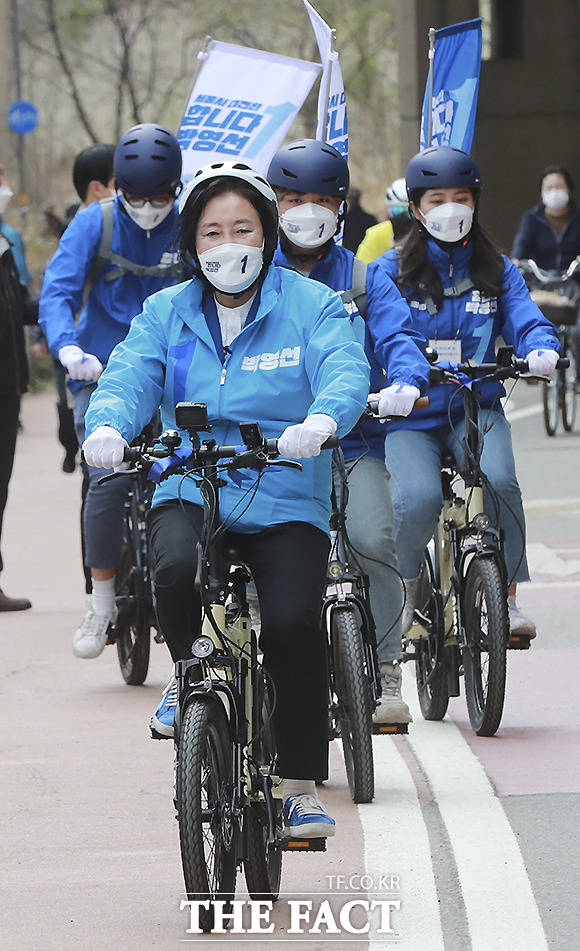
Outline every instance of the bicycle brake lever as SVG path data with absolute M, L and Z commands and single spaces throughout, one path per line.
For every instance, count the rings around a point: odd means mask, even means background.
M 133 475 L 138 474 L 141 470 L 136 468 L 134 469 L 129 469 L 116 472 L 110 473 L 104 476 L 97 480 L 97 485 L 102 485 L 117 478 L 128 475 Z
M 301 463 L 295 461 L 284 459 L 276 459 L 276 460 L 269 462 L 268 465 L 281 466 L 298 470 L 298 471 L 302 471 L 303 467 Z

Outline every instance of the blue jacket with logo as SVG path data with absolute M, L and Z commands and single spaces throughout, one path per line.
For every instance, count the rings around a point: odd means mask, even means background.
M 327 414 L 337 420 L 339 437 L 349 432 L 365 408 L 369 382 L 369 365 L 339 295 L 290 271 L 271 266 L 245 325 L 224 356 L 215 306 L 210 307 L 200 278 L 163 290 L 146 300 L 142 313 L 134 319 L 127 337 L 115 349 L 93 395 L 85 419 L 87 435 L 100 425 L 112 426 L 131 442 L 161 405 L 163 428 L 176 428 L 174 406 L 184 400 L 206 403 L 213 437 L 218 444 L 240 445 L 239 422 L 258 421 L 266 438 L 280 436 L 284 429 L 313 413 Z M 331 484 L 331 452 L 323 451 L 318 457 L 302 460 L 303 472 L 283 468 L 266 470 L 252 501 L 256 471 L 239 470 L 220 493 L 220 514 L 235 531 L 255 533 L 268 526 L 295 520 L 309 522 L 328 534 Z M 153 504 L 177 497 L 181 486 L 181 497 L 201 505 L 201 495 L 193 481 L 172 475 L 155 490 Z
M 112 350 L 126 335 L 133 317 L 141 311 L 145 298 L 176 281 L 175 276 L 140 276 L 128 272 L 109 282 L 105 276 L 116 266 L 106 261 L 83 307 L 83 291 L 96 257 L 102 232 L 103 216 L 100 204 L 96 202 L 77 213 L 62 236 L 57 250 L 46 268 L 40 301 L 39 320 L 53 354 L 57 357 L 60 347 L 73 344 L 94 355 L 105 365 Z M 140 265 L 153 266 L 176 263 L 177 259 L 176 242 L 177 209 L 173 210 L 163 222 L 148 233 L 129 218 L 118 197 L 114 202 L 112 251 Z M 80 310 L 80 318 L 75 326 L 75 319 Z
M 569 217 L 565 228 L 560 237 L 556 234 L 546 216 L 544 204 L 542 202 L 524 213 L 514 240 L 511 257 L 518 259 L 532 258 L 541 269 L 561 271 L 565 270 L 576 256 L 580 253 L 580 207 L 574 202 L 570 202 Z
M 389 276 L 372 262 L 368 265 L 366 281 L 367 299 L 367 312 L 365 320 L 365 352 L 371 368 L 370 392 L 375 392 L 395 382 L 413 385 L 423 392 L 428 384 L 429 366 L 420 348 L 424 345 L 424 337 L 412 327 L 408 306 Z M 352 288 L 354 253 L 333 243 L 327 252 L 314 266 L 308 277 L 340 292 Z M 364 452 L 384 460 L 385 427 L 377 421 L 365 420 L 357 425 L 341 442 L 345 456 L 350 459 Z M 278 245 L 273 262 L 285 268 L 294 268 Z
M 534 349 L 560 350 L 557 334 L 553 324 L 545 318 L 531 298 L 523 278 L 515 265 L 506 256 L 502 292 L 499 297 L 487 298 L 474 288 L 457 297 L 444 298 L 441 309 L 433 315 L 429 314 L 424 301 L 410 290 L 402 289 L 409 301 L 414 328 L 437 348 L 437 340 L 461 340 L 461 361 L 470 360 L 474 363 L 495 362 L 495 340 L 501 335 L 507 345 L 513 346 L 516 356 L 523 359 Z M 406 419 L 388 424 L 390 429 L 427 429 L 449 425 L 448 412 L 449 404 L 456 387 L 449 385 L 439 385 L 428 389 L 429 409 L 414 412 Z M 427 244 L 429 256 L 437 268 L 444 288 L 464 278 L 469 278 L 469 263 L 472 252 L 471 244 L 452 248 L 449 252 L 429 238 Z M 494 404 L 500 410 L 499 398 L 506 392 L 500 383 L 485 383 L 480 386 L 482 397 L 481 405 L 488 407 Z M 377 260 L 377 266 L 392 279 L 396 279 L 399 269 L 398 252 L 392 249 Z M 459 418 L 463 413 L 462 399 L 455 396 L 452 405 L 452 417 Z

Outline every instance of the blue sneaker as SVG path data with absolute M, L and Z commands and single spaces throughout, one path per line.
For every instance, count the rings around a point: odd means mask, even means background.
M 177 683 L 174 675 L 172 675 L 162 695 L 161 701 L 157 709 L 150 722 L 150 727 L 153 738 L 157 739 L 168 738 L 172 739 L 174 736 L 174 722 L 177 703 Z
M 322 837 L 332 837 L 335 833 L 335 821 L 329 816 L 316 796 L 309 794 L 301 794 L 286 798 L 283 807 L 283 816 L 286 829 L 290 835 L 299 838 Z

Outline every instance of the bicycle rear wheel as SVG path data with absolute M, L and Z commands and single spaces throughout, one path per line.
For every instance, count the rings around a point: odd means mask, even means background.
M 449 699 L 445 661 L 443 610 L 436 577 L 429 550 L 426 548 L 421 567 L 417 598 L 417 609 L 421 615 L 427 619 L 428 636 L 413 641 L 416 656 L 415 665 L 418 696 L 422 714 L 426 720 L 442 720 L 447 711 Z
M 182 863 L 185 885 L 189 900 L 220 900 L 230 903 L 233 899 L 235 891 L 239 828 L 231 815 L 232 791 L 232 757 L 229 730 L 225 715 L 216 703 L 195 699 L 187 706 L 182 722 L 177 758 L 176 795 Z M 211 904 L 209 909 L 200 908 L 199 921 L 203 932 L 210 932 L 214 923 L 214 910 Z
M 268 823 L 266 802 L 250 803 L 245 812 L 246 854 L 244 861 L 244 873 L 249 894 L 253 900 L 277 900 L 280 888 L 282 861 L 282 849 L 268 847 Z M 264 678 L 259 678 L 255 691 L 258 715 L 256 724 L 257 730 L 252 746 L 252 757 L 264 766 L 273 766 L 276 754 L 272 717 L 272 701 Z M 278 834 L 282 836 L 282 800 L 271 797 L 271 805 L 274 812 Z
M 137 567 L 132 561 L 129 544 L 125 543 L 115 579 L 115 586 L 118 615 L 114 630 L 119 664 L 124 681 L 129 685 L 140 685 L 145 681 L 148 671 L 150 652 L 151 605 L 144 581 Z
M 374 797 L 374 768 L 371 726 L 372 713 L 371 706 L 371 696 L 364 658 L 362 634 L 355 609 L 349 606 L 333 609 L 331 616 L 331 635 L 335 684 L 338 703 L 337 714 L 351 796 L 356 803 L 370 802 Z
M 560 386 L 557 380 L 543 383 L 543 415 L 544 423 L 547 435 L 551 437 L 555 435 L 558 424 L 558 417 L 560 405 Z
M 479 736 L 492 736 L 497 731 L 502 717 L 505 693 L 507 650 L 509 635 L 507 596 L 498 565 L 492 559 L 474 559 L 468 568 L 464 591 L 464 613 L 467 648 L 463 653 L 467 707 L 472 728 Z
M 572 346 L 569 346 L 562 355 L 567 357 L 570 362 L 569 368 L 561 370 L 563 382 L 562 405 L 562 419 L 564 430 L 568 432 L 574 430 L 577 408 L 576 379 L 577 368 L 575 351 Z

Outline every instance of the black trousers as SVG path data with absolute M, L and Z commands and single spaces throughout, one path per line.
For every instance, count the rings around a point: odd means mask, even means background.
M 20 405 L 20 397 L 16 394 L 0 394 L 0 541 L 1 541 L 3 517 L 8 495 L 8 487 L 12 472 L 16 443 Z M 4 568 L 0 549 L 0 572 Z
M 320 610 L 330 543 L 325 533 L 308 523 L 291 522 L 274 526 L 256 534 L 230 533 L 252 572 L 260 601 L 261 617 L 260 645 L 264 664 L 276 687 L 276 705 L 274 717 L 280 774 L 286 778 L 309 779 L 328 776 L 328 679 L 326 638 L 320 623 Z M 177 500 L 156 506 L 149 512 L 149 530 L 159 622 L 174 661 L 191 656 L 191 645 L 201 626 L 201 602 L 195 589 L 196 547 L 202 524 L 202 508 L 186 502 L 183 510 Z

